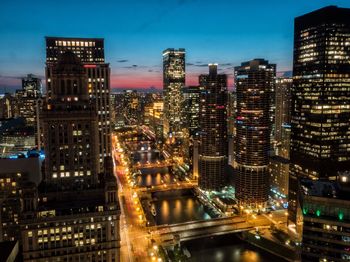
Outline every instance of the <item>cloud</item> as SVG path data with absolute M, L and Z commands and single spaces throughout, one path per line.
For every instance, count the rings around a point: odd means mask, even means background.
M 131 69 L 135 69 L 139 66 L 135 64 L 134 64 L 130 66 L 125 66 L 121 68 Z
M 130 61 L 126 59 L 120 59 L 122 60 L 117 60 L 118 63 L 124 63 Z
M 199 67 L 207 67 L 209 65 L 207 64 L 197 64 L 194 66 Z

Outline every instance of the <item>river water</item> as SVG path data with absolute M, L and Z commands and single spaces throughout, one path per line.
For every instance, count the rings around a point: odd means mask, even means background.
M 242 241 L 234 234 L 217 236 L 183 242 L 180 244 L 189 250 L 191 257 L 189 261 L 194 262 L 237 262 L 275 262 L 284 261 L 268 253 L 246 243 Z M 174 191 L 158 192 L 152 194 L 153 204 L 156 211 L 155 221 L 157 225 L 182 223 L 190 221 L 207 219 L 211 219 L 210 213 L 190 190 L 172 190 Z M 151 169 L 145 169 L 141 170 L 141 175 L 137 177 L 137 184 L 140 186 L 154 186 L 162 184 L 162 181 L 169 183 L 173 182 L 174 175 L 168 173 L 168 168 L 153 168 Z M 142 163 L 149 162 L 151 163 L 161 159 L 158 152 L 144 152 L 140 151 L 134 153 L 134 163 L 140 162 Z M 144 144 L 144 148 L 149 145 Z

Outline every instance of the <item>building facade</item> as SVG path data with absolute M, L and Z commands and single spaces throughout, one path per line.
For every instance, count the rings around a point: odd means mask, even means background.
M 20 224 L 24 261 L 119 261 L 120 238 L 119 233 L 119 207 L 116 180 L 111 171 L 100 174 L 99 166 L 98 111 L 95 103 L 89 95 L 88 84 L 88 76 L 83 65 L 77 55 L 70 51 L 65 51 L 50 69 L 50 94 L 43 106 L 42 116 L 44 144 L 46 153 L 44 178 L 38 187 L 30 183 L 23 185 L 21 191 L 21 211 Z
M 23 117 L 26 121 L 27 125 L 37 128 L 39 109 L 39 100 L 42 96 L 42 88 L 41 79 L 36 77 L 30 73 L 26 78 L 22 78 L 22 90 L 16 90 L 15 97 L 16 97 L 18 116 Z
M 111 158 L 111 126 L 110 85 L 110 69 L 109 64 L 105 62 L 104 47 L 104 39 L 100 38 L 78 38 L 56 37 L 46 37 L 46 83 L 47 95 L 50 99 L 52 90 L 52 71 L 54 66 L 57 62 L 60 55 L 68 50 L 76 54 L 83 64 L 85 72 L 87 75 L 87 83 L 86 83 L 90 99 L 95 102 L 95 106 L 98 114 L 98 127 L 99 159 L 100 172 L 105 172 L 106 159 Z
M 291 115 L 291 98 L 292 78 L 281 77 L 276 79 L 275 100 L 276 105 L 275 118 L 275 140 L 278 147 L 282 142 L 282 130 L 284 125 L 290 125 Z
M 276 68 L 275 64 L 271 64 L 267 61 L 262 59 L 254 59 L 235 68 L 235 80 L 237 101 L 236 110 L 236 128 L 234 166 L 236 170 L 235 181 L 236 197 L 241 205 L 248 206 L 255 208 L 260 208 L 266 205 L 268 199 L 269 181 L 269 169 L 268 171 L 269 159 L 271 124 L 270 112 L 271 90 L 275 80 Z
M 330 181 L 325 179 L 317 180 L 301 180 L 300 184 L 302 217 L 303 215 L 302 248 L 301 257 L 302 261 L 348 261 L 350 258 L 350 200 L 349 195 L 350 191 L 349 182 L 349 171 L 343 173 L 339 173 L 335 180 Z
M 209 64 L 209 74 L 204 74 L 199 76 L 199 81 L 200 85 L 203 89 L 200 94 L 199 139 L 199 165 L 198 163 L 199 172 L 198 185 L 203 190 L 219 190 L 226 186 L 227 177 L 225 173 L 228 162 L 227 122 L 227 75 L 217 73 L 217 64 Z
M 163 79 L 164 113 L 164 132 L 166 137 L 168 137 L 170 133 L 175 136 L 177 132 L 181 132 L 181 100 L 182 102 L 181 90 L 185 85 L 185 49 L 181 48 L 179 49 L 167 49 L 163 51 Z
M 329 6 L 299 17 L 295 18 L 294 45 L 293 82 L 292 95 L 291 146 L 290 159 L 291 157 L 289 189 L 289 220 L 299 228 L 300 224 L 301 210 L 298 201 L 298 182 L 300 178 L 305 177 L 313 179 L 332 177 L 338 172 L 347 169 L 350 165 L 350 77 L 350 51 L 349 47 L 350 41 L 350 23 L 349 19 L 350 9 L 340 8 L 333 6 Z

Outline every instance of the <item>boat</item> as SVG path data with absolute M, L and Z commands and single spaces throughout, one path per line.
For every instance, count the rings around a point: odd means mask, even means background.
M 155 216 L 156 216 L 156 211 L 154 207 L 154 205 L 151 210 L 152 215 Z

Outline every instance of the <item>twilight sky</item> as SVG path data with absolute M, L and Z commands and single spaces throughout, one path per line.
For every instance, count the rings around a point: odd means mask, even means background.
M 186 81 L 188 85 L 197 83 L 197 75 L 207 72 L 206 63 L 217 62 L 221 71 L 230 75 L 230 86 L 232 82 L 233 66 L 254 58 L 264 58 L 276 64 L 279 72 L 291 70 L 292 61 L 293 21 L 294 17 L 328 5 L 337 5 L 341 7 L 350 7 L 350 0 L 250 0 L 246 1 L 230 0 L 102 0 L 63 0 L 59 1 L 43 0 L 1 0 L 0 8 L 0 93 L 7 89 L 20 86 L 20 78 L 28 73 L 33 73 L 44 78 L 45 56 L 44 36 L 91 37 L 105 37 L 105 51 L 106 61 L 110 63 L 112 71 L 112 88 L 137 88 L 162 87 L 162 75 L 161 70 L 162 58 L 161 51 L 169 47 L 177 48 L 182 47 L 186 49 Z

